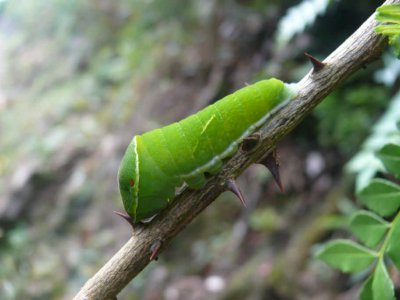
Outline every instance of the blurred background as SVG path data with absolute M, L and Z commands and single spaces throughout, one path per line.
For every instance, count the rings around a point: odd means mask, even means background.
M 347 1 L 311 0 L 190 0 L 124 0 L 116 1 L 96 0 L 4 1 L 0 2 L 0 299 L 70 299 L 80 288 L 132 235 L 129 226 L 111 211 L 123 209 L 116 181 L 119 162 L 133 135 L 176 121 L 249 83 L 265 78 L 276 77 L 286 82 L 296 82 L 310 70 L 310 64 L 304 56 L 305 51 L 322 60 L 345 40 L 384 1 L 354 0 L 350 6 Z M 340 274 L 312 257 L 319 244 L 333 237 L 348 237 L 343 228 L 346 219 L 359 205 L 353 191 L 377 170 L 371 152 L 382 144 L 382 138 L 389 138 L 395 122 L 400 120 L 400 98 L 398 94 L 400 66 L 388 50 L 382 59 L 359 71 L 331 94 L 288 136 L 278 146 L 285 193 L 280 193 L 265 168 L 258 165 L 252 166 L 237 180 L 249 204 L 245 210 L 231 194 L 225 193 L 176 238 L 156 263 L 152 263 L 120 293 L 119 299 L 356 299 L 360 278 Z

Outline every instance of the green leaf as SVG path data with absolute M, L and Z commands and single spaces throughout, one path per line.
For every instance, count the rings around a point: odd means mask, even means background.
M 358 272 L 363 270 L 369 266 L 377 257 L 377 253 L 352 241 L 341 239 L 337 239 L 326 244 L 317 252 L 316 256 L 331 266 L 339 269 L 344 272 Z
M 373 278 L 374 278 L 372 274 L 364 283 L 360 290 L 360 300 L 373 300 L 373 293 L 372 288 Z
M 400 206 L 400 186 L 383 179 L 373 179 L 365 188 L 360 191 L 358 195 L 362 202 L 371 210 L 375 212 L 384 217 L 389 216 L 395 213 Z
M 365 281 L 360 291 L 360 300 L 394 300 L 394 291 L 393 284 L 389 276 L 385 266 L 382 260 L 380 260 L 377 265 L 375 269 L 373 274 Z
M 400 25 L 381 25 L 376 27 L 376 32 L 386 35 L 398 35 L 398 34 L 400 31 Z
M 378 158 L 380 158 L 384 165 L 387 171 L 393 174 L 397 177 L 400 177 L 400 146 L 395 144 L 387 144 L 378 152 L 377 153 Z
M 382 239 L 385 233 L 389 227 L 389 223 L 384 220 L 375 214 L 368 211 L 362 211 L 364 210 L 354 213 L 350 221 L 350 225 L 349 226 L 352 233 L 362 242 L 367 246 L 372 247 L 377 245 Z
M 392 5 L 386 5 L 382 6 L 377 9 L 376 20 L 382 24 L 375 28 L 375 32 L 385 35 L 389 37 L 389 43 L 393 48 L 397 57 L 400 57 L 400 4 L 394 4 Z
M 395 300 L 394 291 L 394 287 L 383 260 L 379 260 L 375 270 L 374 272 L 374 276 L 372 284 L 373 299 L 380 300 Z
M 400 5 L 398 4 L 392 4 L 390 5 L 384 5 L 380 7 L 377 8 L 377 12 L 376 19 L 377 21 L 382 22 L 400 23 Z
M 387 255 L 388 255 L 395 265 L 398 270 L 400 271 L 400 218 L 398 217 L 397 217 L 392 225 L 392 230 L 390 235 L 388 238 L 388 242 L 386 250 Z

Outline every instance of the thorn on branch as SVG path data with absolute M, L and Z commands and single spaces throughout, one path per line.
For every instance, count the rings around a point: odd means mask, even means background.
M 226 189 L 226 190 L 230 191 L 240 200 L 241 204 L 245 207 L 247 207 L 245 200 L 241 192 L 234 179 L 228 179 L 225 183 L 224 185 Z
M 133 221 L 133 220 L 128 214 L 116 211 L 113 211 L 115 214 L 121 217 L 131 225 L 132 229 L 135 229 L 136 225 Z
M 277 158 L 277 152 L 275 148 L 266 158 L 265 158 L 260 161 L 259 164 L 261 164 L 268 168 L 273 177 L 275 182 L 278 186 L 281 192 L 284 192 L 284 189 L 281 180 L 279 168 L 279 162 Z
M 304 52 L 304 55 L 309 59 L 313 66 L 313 73 L 316 73 L 320 71 L 324 68 L 325 64 L 314 57 L 306 52 Z
M 153 242 L 150 248 L 150 256 L 149 261 L 158 260 L 158 255 L 161 248 L 162 243 L 161 240 L 157 240 Z

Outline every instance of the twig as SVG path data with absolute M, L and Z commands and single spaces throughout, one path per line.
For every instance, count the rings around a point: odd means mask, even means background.
M 350 75 L 380 56 L 386 43 L 385 39 L 373 31 L 377 23 L 372 15 L 365 23 L 328 57 L 323 62 L 323 66 L 320 70 L 310 71 L 298 84 L 299 92 L 298 97 L 280 110 L 276 112 L 260 130 L 261 140 L 254 150 L 250 152 L 239 151 L 236 155 L 225 164 L 221 172 L 209 180 L 205 187 L 199 190 L 184 189 L 175 199 L 170 206 L 163 211 L 148 225 L 134 232 L 133 236 L 81 289 L 74 299 L 115 299 L 116 295 L 139 273 L 149 264 L 150 248 L 154 241 L 162 241 L 161 250 L 199 214 L 224 191 L 224 183 L 228 179 L 238 176 L 251 164 L 260 160 L 270 153 L 280 139 L 286 135 L 327 95 Z M 400 3 L 400 0 L 388 0 L 384 4 Z

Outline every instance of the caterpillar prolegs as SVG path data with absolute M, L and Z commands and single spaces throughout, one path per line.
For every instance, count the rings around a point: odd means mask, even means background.
M 242 140 L 249 135 L 266 120 L 272 110 L 286 100 L 293 99 L 296 93 L 294 86 L 273 78 L 268 80 L 263 80 L 243 88 L 229 95 L 198 112 L 170 125 L 135 136 L 130 143 L 122 160 L 119 171 L 119 187 L 125 210 L 135 223 L 152 216 L 165 207 L 175 197 L 175 188 L 180 186 L 185 182 L 192 188 L 201 188 L 207 182 L 204 173 L 216 174 L 222 165 L 222 160 L 234 154 Z

